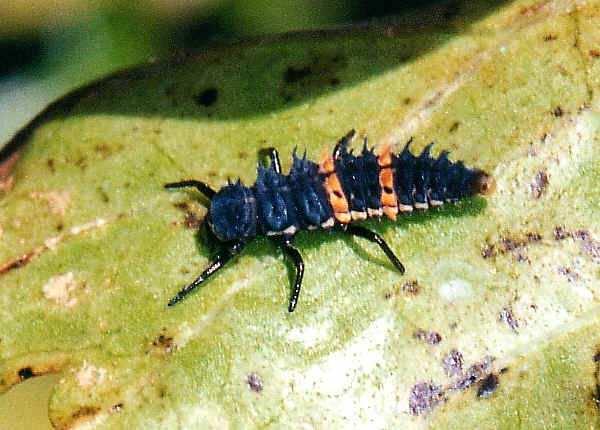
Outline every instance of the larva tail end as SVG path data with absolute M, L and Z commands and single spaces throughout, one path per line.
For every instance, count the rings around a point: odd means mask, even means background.
M 475 173 L 475 177 L 473 181 L 473 192 L 477 194 L 486 195 L 490 195 L 495 191 L 496 187 L 496 183 L 493 177 L 481 170 L 477 170 Z

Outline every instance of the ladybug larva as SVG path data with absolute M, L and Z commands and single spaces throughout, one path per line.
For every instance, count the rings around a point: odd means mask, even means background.
M 440 206 L 476 194 L 490 194 L 495 186 L 493 178 L 481 170 L 466 167 L 462 161 L 451 162 L 445 150 L 436 159 L 430 155 L 431 143 L 417 157 L 409 151 L 410 140 L 399 154 L 394 154 L 389 146 L 385 146 L 377 153 L 367 146 L 366 138 L 360 155 L 355 155 L 347 149 L 355 134 L 353 129 L 339 141 L 331 154 L 326 155 L 318 164 L 293 154 L 293 162 L 289 174 L 282 174 L 278 152 L 273 148 L 266 149 L 271 163 L 267 168 L 259 164 L 256 182 L 251 186 L 244 186 L 239 180 L 216 191 L 202 181 L 190 180 L 166 184 L 167 189 L 195 187 L 211 201 L 207 218 L 210 233 L 224 246 L 204 272 L 169 301 L 168 306 L 174 305 L 220 270 L 252 240 L 261 235 L 270 237 L 295 264 L 296 275 L 288 309 L 292 313 L 297 304 L 302 283 L 304 264 L 301 254 L 293 245 L 293 238 L 299 230 L 335 230 L 370 240 L 379 246 L 397 270 L 403 275 L 405 268 L 380 235 L 356 223 L 366 219 L 386 217 L 395 221 L 398 214 Z

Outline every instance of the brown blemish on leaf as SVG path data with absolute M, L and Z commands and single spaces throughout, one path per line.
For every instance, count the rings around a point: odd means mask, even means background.
M 497 375 L 493 373 L 491 373 L 481 381 L 477 393 L 477 397 L 482 398 L 487 398 L 491 396 L 495 391 L 499 385 L 499 379 Z
M 22 267 L 28 263 L 33 257 L 37 255 L 35 252 L 30 252 L 17 257 L 12 259 L 0 265 L 0 276 L 15 269 Z
M 464 390 L 481 380 L 488 375 L 490 371 L 493 358 L 487 355 L 482 361 L 474 364 L 469 367 L 451 386 L 452 389 Z
M 41 376 L 47 374 L 56 373 L 62 370 L 68 359 L 67 355 L 59 353 L 49 358 L 43 358 L 44 361 L 36 362 L 33 360 L 19 365 L 17 369 L 10 370 L 4 374 L 0 373 L 0 393 L 17 384 L 33 377 Z
M 47 160 L 47 165 L 51 173 L 54 174 L 56 170 L 55 169 L 55 163 L 54 159 L 51 158 Z
M 0 192 L 8 193 L 12 188 L 14 184 L 14 176 L 12 175 L 12 171 L 18 160 L 21 152 L 16 151 L 9 156 L 5 159 L 0 162 Z
M 83 424 L 92 420 L 96 415 L 100 413 L 101 409 L 96 406 L 83 406 L 73 412 L 67 422 L 62 422 L 53 423 L 54 427 L 60 429 L 73 429 L 78 427 Z
M 452 349 L 442 360 L 442 365 L 446 374 L 451 377 L 456 376 L 462 374 L 462 370 L 464 361 L 462 353 L 456 349 Z
M 544 41 L 547 42 L 554 41 L 558 39 L 558 36 L 555 34 L 546 34 L 544 37 Z
M 544 170 L 540 170 L 536 175 L 530 185 L 532 195 L 535 199 L 539 199 L 541 197 L 549 183 L 548 173 Z
M 524 16 L 532 16 L 539 12 L 547 5 L 548 1 L 549 0 L 545 0 L 533 4 L 531 5 L 525 6 L 520 9 L 520 14 Z
M 263 390 L 263 383 L 262 379 L 257 373 L 253 372 L 249 374 L 248 374 L 246 379 L 246 383 L 247 383 L 249 388 L 254 392 L 259 393 Z
M 110 408 L 110 412 L 113 413 L 118 413 L 122 411 L 124 407 L 124 405 L 121 401 L 120 403 L 115 404 Z
M 12 258 L 4 263 L 0 264 L 0 275 L 3 275 L 13 270 L 24 266 L 36 257 L 37 257 L 47 250 L 55 249 L 60 243 L 69 238 L 103 226 L 108 222 L 101 218 L 95 220 L 84 224 L 74 226 L 66 232 L 50 238 L 46 239 L 43 245 L 41 245 L 28 252 L 17 257 Z
M 557 270 L 557 272 L 561 275 L 566 277 L 568 282 L 572 283 L 578 281 L 580 278 L 579 274 L 569 267 L 564 266 L 560 266 Z
M 438 333 L 434 331 L 429 331 L 421 329 L 417 329 L 413 334 L 414 338 L 430 345 L 436 345 L 440 343 L 443 337 Z
M 460 122 L 458 121 L 456 121 L 450 126 L 449 131 L 449 132 L 453 133 L 453 132 L 457 131 L 460 125 Z
M 405 97 L 403 100 L 403 104 L 406 105 L 408 105 L 412 103 L 412 99 L 409 97 Z
M 592 49 L 590 50 L 589 51 L 589 55 L 593 58 L 600 58 L 600 50 L 596 49 Z
M 409 410 L 412 415 L 420 415 L 431 410 L 440 403 L 446 400 L 442 386 L 436 385 L 431 381 L 427 382 L 421 382 L 414 385 L 410 391 L 409 400 Z
M 71 194 L 67 191 L 50 191 L 46 192 L 31 192 L 30 197 L 36 200 L 41 200 L 46 202 L 49 207 L 51 213 L 55 215 L 61 216 L 65 215 L 67 210 L 70 205 L 71 199 Z
M 175 203 L 174 206 L 184 212 L 185 216 L 183 223 L 184 226 L 189 229 L 198 229 L 201 225 L 205 216 L 194 206 L 186 202 Z
M 600 351 L 598 351 L 593 355 L 593 360 L 595 367 L 594 375 L 595 383 L 595 389 L 592 395 L 592 400 L 596 407 L 600 410 Z
M 553 231 L 553 233 L 554 239 L 558 241 L 563 240 L 567 238 L 571 238 L 572 237 L 572 233 L 568 231 L 563 227 L 565 226 L 556 226 Z
M 530 262 L 525 252 L 527 246 L 531 244 L 540 242 L 542 238 L 541 234 L 534 232 L 528 232 L 522 237 L 502 236 L 497 243 L 492 243 L 488 242 L 482 249 L 481 255 L 485 259 L 491 258 L 500 255 L 511 254 L 516 261 L 521 262 Z
M 420 292 L 420 287 L 417 280 L 409 280 L 400 286 L 396 285 L 392 290 L 385 293 L 384 298 L 388 300 L 396 296 L 400 293 L 410 296 L 415 296 Z
M 518 321 L 514 315 L 512 308 L 508 306 L 509 307 L 504 307 L 501 311 L 499 315 L 499 320 L 505 323 L 516 333 L 518 333 L 519 322 Z
M 577 239 L 581 241 L 581 247 L 582 251 L 589 255 L 595 263 L 600 263 L 600 242 L 592 238 L 590 232 L 586 230 L 578 230 L 573 233 L 573 238 Z
M 561 106 L 557 106 L 552 112 L 552 114 L 556 117 L 561 117 L 564 115 L 564 111 Z
M 157 348 L 164 353 L 168 354 L 176 350 L 177 346 L 175 342 L 173 337 L 166 334 L 162 333 L 152 342 L 153 347 Z

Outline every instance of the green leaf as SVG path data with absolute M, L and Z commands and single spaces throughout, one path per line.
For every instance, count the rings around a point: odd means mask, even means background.
M 6 390 L 28 376 L 62 372 L 50 400 L 50 419 L 57 428 L 73 428 L 87 423 L 101 428 L 191 428 L 196 427 L 389 428 L 478 426 L 490 428 L 591 427 L 597 424 L 600 272 L 600 163 L 596 148 L 600 141 L 600 7 L 597 2 L 523 1 L 504 6 L 459 4 L 440 12 L 448 21 L 437 26 L 407 22 L 292 35 L 221 48 L 166 63 L 153 64 L 107 78 L 57 102 L 2 151 L 5 194 L 0 201 L 0 388 Z M 306 276 L 297 310 L 287 313 L 291 267 L 267 240 L 256 240 L 236 262 L 179 305 L 167 309 L 166 302 L 207 264 L 211 249 L 193 229 L 206 211 L 197 192 L 165 192 L 163 183 L 197 177 L 219 188 L 230 176 L 253 182 L 258 148 L 274 145 L 285 156 L 297 147 L 315 159 L 352 127 L 375 143 L 401 143 L 413 135 L 415 152 L 435 140 L 434 152 L 452 150 L 452 157 L 492 173 L 498 185 L 494 195 L 402 218 L 396 223 L 367 223 L 384 236 L 408 269 L 404 277 L 395 272 L 377 248 L 363 241 L 321 232 L 302 232 L 297 241 L 306 261 Z M 16 151 L 20 157 L 8 176 L 6 157 Z

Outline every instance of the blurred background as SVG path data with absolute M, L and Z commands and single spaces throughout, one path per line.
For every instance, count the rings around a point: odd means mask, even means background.
M 167 57 L 179 51 L 199 51 L 208 44 L 216 42 L 231 42 L 249 37 L 295 30 L 320 28 L 402 14 L 417 8 L 429 7 L 438 3 L 449 3 L 436 0 L 409 0 L 393 2 L 381 0 L 187 0 L 0 0 L 0 146 L 50 102 L 70 90 L 110 72 L 155 58 Z

